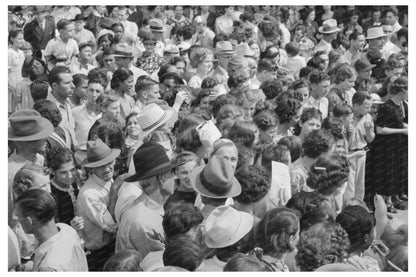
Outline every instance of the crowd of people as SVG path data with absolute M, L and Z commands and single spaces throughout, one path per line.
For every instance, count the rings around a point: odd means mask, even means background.
M 8 23 L 8 271 L 408 271 L 408 222 L 395 217 L 396 211 L 408 209 L 408 6 L 102 6 L 9 6 Z

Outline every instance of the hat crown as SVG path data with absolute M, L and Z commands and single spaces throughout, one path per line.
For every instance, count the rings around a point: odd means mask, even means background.
M 87 144 L 87 160 L 90 164 L 91 163 L 97 162 L 106 158 L 110 155 L 112 154 L 112 152 L 111 148 L 102 141 L 102 140 L 98 138 L 94 141 L 88 141 Z
M 159 168 L 166 167 L 166 165 L 171 163 L 171 162 L 164 149 L 161 145 L 155 142 L 146 142 L 138 148 L 133 157 L 134 164 L 136 173 L 141 173 L 145 174 L 151 171 L 156 170 Z
M 226 159 L 222 157 L 213 156 L 208 162 L 202 171 L 199 177 L 203 186 L 209 191 L 219 196 L 226 195 L 231 190 L 233 182 L 234 176 L 234 170 L 230 162 Z
M 114 55 L 125 56 L 133 56 L 133 52 L 131 48 L 131 47 L 128 46 L 123 44 L 117 44 L 114 48 Z
M 372 27 L 374 28 L 369 28 L 367 31 L 367 39 L 373 39 L 385 36 L 384 32 L 382 27 Z
M 337 29 L 337 21 L 334 19 L 328 19 L 323 22 L 322 29 L 323 32 L 328 32 L 333 31 Z
M 154 127 L 164 120 L 166 118 L 167 114 L 160 106 L 154 103 L 152 103 L 145 106 L 140 113 L 137 118 L 140 126 L 142 130 L 146 132 Z
M 156 31 L 163 32 L 164 29 L 162 20 L 158 19 L 159 18 L 156 18 L 149 20 L 149 26 L 152 31 Z
M 28 136 L 33 135 L 41 131 L 42 128 L 41 123 L 41 115 L 37 111 L 29 109 L 24 109 L 15 112 L 9 117 L 10 125 L 13 134 L 17 136 Z
M 233 52 L 234 50 L 232 45 L 231 42 L 227 41 L 221 41 L 217 42 L 215 50 L 220 53 L 223 52 Z

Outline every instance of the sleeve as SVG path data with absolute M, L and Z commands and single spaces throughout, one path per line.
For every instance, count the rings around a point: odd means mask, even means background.
M 162 226 L 158 226 L 154 224 L 150 219 L 149 222 L 144 223 L 139 225 L 137 224 L 132 227 L 129 232 L 129 238 L 131 245 L 145 257 L 148 253 L 156 251 L 160 251 L 165 249 L 164 242 L 164 238 Z
M 92 195 L 85 195 L 78 198 L 77 205 L 79 210 L 82 210 L 85 215 L 93 222 L 99 226 L 104 230 L 110 233 L 115 233 L 117 230 L 117 224 L 112 217 L 107 208 L 107 205 L 101 201 L 96 196 Z
M 328 113 L 331 113 L 334 107 L 335 106 L 340 103 L 337 95 L 332 91 L 330 91 L 327 96 L 326 98 L 328 99 Z
M 51 56 L 52 54 L 52 45 L 54 40 L 52 38 L 47 44 L 45 48 L 45 52 L 44 53 L 45 56 Z

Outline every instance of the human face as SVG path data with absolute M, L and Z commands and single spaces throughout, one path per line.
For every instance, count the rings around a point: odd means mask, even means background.
M 183 15 L 183 10 L 182 6 L 177 6 L 175 9 L 175 15 L 178 19 L 179 18 Z
M 92 59 L 92 48 L 89 46 L 84 47 L 80 52 L 79 55 L 80 55 L 80 59 L 84 60 L 88 62 Z
M 368 40 L 369 48 L 371 48 L 382 49 L 385 43 L 385 39 L 383 37 L 381 38 L 370 39 Z
M 100 167 L 94 168 L 93 169 L 94 174 L 99 178 L 107 182 L 111 180 L 113 177 L 114 173 L 115 159 L 107 164 Z
M 133 75 L 132 75 L 127 78 L 127 79 L 122 82 L 121 81 L 120 88 L 122 92 L 126 93 L 130 91 L 133 90 L 134 84 L 134 79 Z
M 295 95 L 296 95 L 298 100 L 301 101 L 302 106 L 306 102 L 309 97 L 310 92 L 308 87 L 302 87 L 295 90 Z
M 74 93 L 77 97 L 81 99 L 85 99 L 85 98 L 87 94 L 88 82 L 87 80 L 83 80 L 79 86 L 74 89 Z
M 365 99 L 361 105 L 354 105 L 354 107 L 357 113 L 364 116 L 365 115 L 369 113 L 372 105 L 372 101 L 368 99 Z
M 119 10 L 118 13 L 119 18 L 121 22 L 125 22 L 127 19 L 128 18 L 127 13 L 127 9 L 121 9 L 123 10 Z
M 64 41 L 69 40 L 67 39 L 73 38 L 74 34 L 74 28 L 75 30 L 74 24 L 71 23 L 61 30 L 60 31 L 61 36 Z
M 301 136 L 304 138 L 308 136 L 313 130 L 317 130 L 321 128 L 321 120 L 316 118 L 312 118 L 303 123 L 300 120 L 299 125 L 301 128 Z
M 185 63 L 183 62 L 178 62 L 174 65 L 176 65 L 177 71 L 179 76 L 182 76 L 184 74 L 185 70 Z
M 145 98 L 149 101 L 156 100 L 161 98 L 159 85 L 155 84 L 157 85 L 153 85 L 147 92 L 147 97 Z
M 323 54 L 319 56 L 321 59 L 325 61 L 325 65 L 324 69 L 325 71 L 328 67 L 329 63 L 329 58 L 327 54 Z
M 298 123 L 302 113 L 302 108 L 300 108 L 297 113 L 297 114 L 291 117 L 289 123 L 289 127 L 295 126 Z
M 346 154 L 345 143 L 344 139 L 338 139 L 337 141 L 336 139 L 335 146 L 335 152 L 339 154 Z
M 255 102 L 251 102 L 246 100 L 244 100 L 243 105 L 241 107 L 243 115 L 246 119 L 251 120 L 253 115 L 255 111 L 256 104 Z
M 194 161 L 190 161 L 178 167 L 176 173 L 179 180 L 180 187 L 183 188 L 188 191 L 193 191 L 193 188 L 190 181 L 190 176 L 192 171 L 197 165 L 198 164 Z
M 222 67 L 226 69 L 227 68 L 229 63 L 232 58 L 232 56 L 230 55 L 219 55 L 217 56 L 218 62 L 218 64 Z
M 250 49 L 255 53 L 255 58 L 259 58 L 260 54 L 260 49 L 258 45 L 259 44 L 253 43 L 254 44 L 250 45 Z
M 231 164 L 233 169 L 235 170 L 237 166 L 238 158 L 238 151 L 236 147 L 234 146 L 226 146 L 222 147 L 216 151 L 215 156 L 222 157 L 228 160 Z
M 329 80 L 325 80 L 320 83 L 315 85 L 315 84 L 312 85 L 314 89 L 313 91 L 316 98 L 318 99 L 326 96 L 329 91 L 330 83 L 330 81 Z
M 397 19 L 392 12 L 387 12 L 386 15 L 386 20 L 387 24 L 392 25 L 394 25 L 396 23 Z
M 249 70 L 250 78 L 254 78 L 252 77 L 256 76 L 257 70 L 257 64 L 255 60 L 251 58 L 246 60 L 248 61 Z
M 269 143 L 273 141 L 276 138 L 277 134 L 277 127 L 279 126 L 274 126 L 272 127 L 271 127 L 265 131 L 261 130 L 259 134 L 259 139 L 264 143 Z
M 210 101 L 209 96 L 205 96 L 207 97 L 203 97 L 200 102 L 200 108 L 208 110 L 210 107 Z
M 43 67 L 42 63 L 35 59 L 35 61 L 33 63 L 31 68 L 33 73 L 37 76 L 41 75 L 42 74 L 45 72 L 45 68 Z
M 312 11 L 309 15 L 307 19 L 307 21 L 311 22 L 315 20 L 315 11 Z
M 234 7 L 230 6 L 231 7 L 226 8 L 226 15 L 231 16 L 232 16 L 232 15 L 234 11 Z
M 340 90 L 345 91 L 349 91 L 352 87 L 353 89 L 354 83 L 355 85 L 356 76 L 353 76 L 345 80 L 340 83 L 339 82 L 339 86 Z
M 121 102 L 117 101 L 112 103 L 105 109 L 104 108 L 103 114 L 109 119 L 117 119 L 120 113 L 120 103 Z
M 83 20 L 78 20 L 74 22 L 75 30 L 79 32 L 80 31 L 82 30 L 85 24 Z
M 75 178 L 76 170 L 75 166 L 73 161 L 70 161 L 61 165 L 59 169 L 53 172 L 55 179 L 60 185 L 64 185 L 65 187 L 69 187 L 73 182 Z
M 129 68 L 130 64 L 132 60 L 131 58 L 127 57 L 115 57 L 115 64 L 116 64 L 118 68 L 125 67 L 125 68 Z
M 24 41 L 23 33 L 18 33 L 16 37 L 11 39 L 12 41 L 13 46 L 19 48 L 21 47 Z
M 350 114 L 342 117 L 343 124 L 345 129 L 347 129 L 350 124 L 352 123 L 353 119 L 353 113 Z
M 156 42 L 152 40 L 148 40 L 150 41 L 144 41 L 143 44 L 147 52 L 151 52 L 151 53 L 153 52 L 156 45 Z
M 375 23 L 376 22 L 380 22 L 381 15 L 381 11 L 375 11 L 374 13 L 373 11 L 372 18 Z
M 141 129 L 138 121 L 138 117 L 136 116 L 131 116 L 128 121 L 126 126 L 127 134 L 131 137 L 138 137 L 140 133 Z
M 355 48 L 359 49 L 360 51 L 363 50 L 364 47 L 366 42 L 365 40 L 365 36 L 363 35 L 359 35 L 356 40 L 352 40 L 352 42 Z
M 95 103 L 99 95 L 104 92 L 104 89 L 102 85 L 98 83 L 91 83 L 88 85 L 87 92 L 87 101 L 90 103 Z
M 402 92 L 401 91 L 402 101 L 408 101 L 408 90 L 406 90 Z
M 213 55 L 207 55 L 203 61 L 198 65 L 198 67 L 202 72 L 209 73 L 213 68 Z
M 74 87 L 72 75 L 69 73 L 61 73 L 60 76 L 60 82 L 58 83 L 53 83 L 52 85 L 57 94 L 63 98 L 66 98 L 71 97 L 74 91 L 75 85 Z
M 124 28 L 121 26 L 117 26 L 112 29 L 114 33 L 115 37 L 115 38 L 118 42 L 122 37 L 124 33 Z
M 392 77 L 397 78 L 401 76 L 403 72 L 403 68 L 395 68 L 391 70 L 386 70 L 386 72 L 387 78 L 388 78 Z
M 103 51 L 108 50 L 111 44 L 111 42 L 109 38 L 107 37 L 109 36 L 104 36 L 100 39 L 100 43 L 99 45 L 102 49 Z
M 104 66 L 107 70 L 111 71 L 115 70 L 116 65 L 115 63 L 115 59 L 113 55 L 106 55 L 108 56 L 103 56 L 103 62 Z

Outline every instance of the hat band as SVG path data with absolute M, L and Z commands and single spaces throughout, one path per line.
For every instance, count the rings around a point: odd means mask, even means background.
M 132 53 L 121 51 L 114 51 L 114 55 L 119 55 L 131 57 L 133 56 Z
M 165 110 L 161 118 L 160 117 L 157 121 L 150 125 L 142 129 L 143 131 L 147 131 L 153 128 L 161 122 L 163 121 L 166 116 L 166 113 Z
M 336 30 L 336 27 L 332 26 L 323 26 L 323 29 L 321 29 L 325 32 Z
M 200 175 L 200 180 L 203 186 L 209 191 L 219 196 L 224 196 L 231 190 L 231 186 L 229 185 L 224 187 L 220 187 L 210 183 L 206 178 L 205 179 L 204 172 L 206 170 L 203 170 Z
M 163 30 L 163 27 L 161 26 L 150 26 L 151 31 L 152 30 L 156 30 L 161 31 Z
M 21 137 L 33 135 L 40 132 L 41 128 L 37 120 L 30 120 L 32 121 L 14 122 L 10 122 L 11 126 L 12 132 L 15 136 L 21 136 Z
M 112 151 L 110 148 L 106 148 L 104 152 L 99 153 L 94 151 L 95 152 L 91 151 L 89 154 L 87 150 L 87 161 L 90 163 L 97 162 L 106 158 L 111 155 Z

